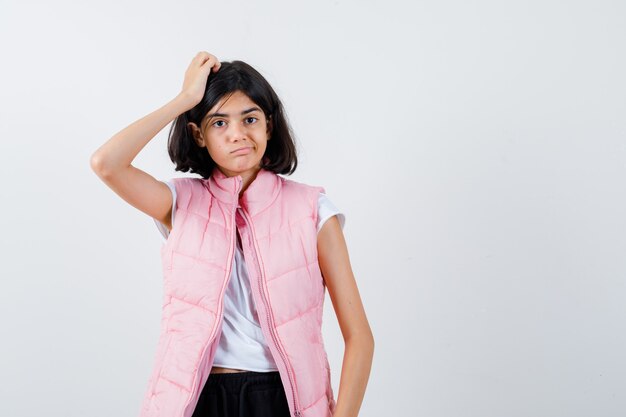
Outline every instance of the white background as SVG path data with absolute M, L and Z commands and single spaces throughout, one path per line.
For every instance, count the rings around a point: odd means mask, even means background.
M 292 179 L 325 187 L 329 197 L 346 215 L 345 233 L 354 270 L 376 342 L 374 362 L 360 416 L 496 417 L 619 416 L 626 415 L 626 195 L 626 59 L 626 7 L 623 1 L 285 1 L 198 1 L 24 2 L 0 0 L 0 111 L 2 187 L 0 321 L 0 416 L 136 417 L 146 386 L 158 337 L 162 288 L 159 252 L 161 239 L 153 220 L 118 198 L 90 169 L 89 156 L 116 132 L 166 103 L 179 92 L 189 60 L 203 49 L 225 60 L 242 59 L 257 68 L 272 84 L 283 101 L 299 142 L 300 165 Z M 167 126 L 146 147 L 132 164 L 160 179 L 190 175 L 175 172 L 166 152 Z M 327 296 L 324 333 L 337 394 L 344 343 Z

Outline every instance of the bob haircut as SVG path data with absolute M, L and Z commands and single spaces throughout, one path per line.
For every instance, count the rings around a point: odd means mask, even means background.
M 210 177 L 216 164 L 211 157 L 207 148 L 198 146 L 187 123 L 194 122 L 198 127 L 207 113 L 224 97 L 237 91 L 241 91 L 262 109 L 269 124 L 271 120 L 271 139 L 267 143 L 267 147 L 260 167 L 278 174 L 291 174 L 296 170 L 297 164 L 296 148 L 291 127 L 288 123 L 282 103 L 271 86 L 263 76 L 252 67 L 243 61 L 236 60 L 231 62 L 226 61 L 222 62 L 219 70 L 215 73 L 211 72 L 208 77 L 205 93 L 202 101 L 195 106 L 176 117 L 169 133 L 168 142 L 168 151 L 170 158 L 175 164 L 175 171 L 198 173 L 206 180 Z

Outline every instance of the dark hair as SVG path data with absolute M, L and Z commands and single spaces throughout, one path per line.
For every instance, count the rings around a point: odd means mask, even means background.
M 170 158 L 175 164 L 175 171 L 198 173 L 206 180 L 210 177 L 216 164 L 211 157 L 207 148 L 198 146 L 187 123 L 192 122 L 199 126 L 202 119 L 224 96 L 239 91 L 245 94 L 257 105 L 261 108 L 265 115 L 272 123 L 271 138 L 267 143 L 267 148 L 261 162 L 261 167 L 277 174 L 292 174 L 297 166 L 296 148 L 291 127 L 288 123 L 282 103 L 271 86 L 263 76 L 251 66 L 242 61 L 235 60 L 231 62 L 222 62 L 219 70 L 215 73 L 210 72 L 204 96 L 201 102 L 191 109 L 179 115 L 174 121 L 170 130 L 168 140 L 168 151 Z

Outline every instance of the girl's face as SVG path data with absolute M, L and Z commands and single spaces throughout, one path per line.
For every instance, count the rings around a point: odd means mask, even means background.
M 206 146 L 211 157 L 221 171 L 228 177 L 241 175 L 244 180 L 255 177 L 260 168 L 260 164 L 265 152 L 271 131 L 271 126 L 266 119 L 263 110 L 246 95 L 240 91 L 236 91 L 230 97 L 226 96 L 219 101 L 207 114 L 201 122 L 199 132 L 196 127 L 194 135 L 199 146 L 204 147 Z

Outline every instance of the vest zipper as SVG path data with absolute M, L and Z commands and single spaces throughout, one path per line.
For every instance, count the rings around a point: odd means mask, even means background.
M 265 296 L 265 293 L 262 288 L 262 284 L 265 280 L 259 261 L 258 251 L 256 247 L 256 237 L 249 217 L 246 211 L 242 207 L 241 211 L 250 229 L 250 232 L 252 236 L 252 247 L 254 255 L 257 258 L 255 263 L 258 269 L 258 273 L 259 279 L 257 279 L 259 291 L 262 297 L 266 307 L 267 322 L 270 324 L 269 331 L 285 365 L 288 375 L 294 407 L 294 417 L 301 417 L 301 413 L 298 398 L 296 394 L 295 380 L 291 366 L 287 359 L 282 347 L 278 340 L 277 336 L 275 335 L 272 317 L 270 313 L 271 306 Z

